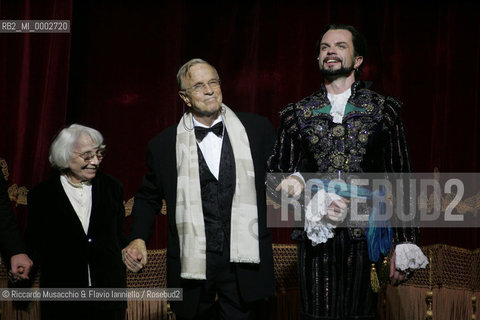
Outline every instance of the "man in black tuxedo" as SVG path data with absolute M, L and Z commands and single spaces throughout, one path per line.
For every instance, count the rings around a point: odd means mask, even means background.
M 181 67 L 177 75 L 180 97 L 188 107 L 188 112 L 183 116 L 178 125 L 165 130 L 148 143 L 147 162 L 149 170 L 136 194 L 132 213 L 131 242 L 123 251 L 125 263 L 130 270 L 136 272 L 145 266 L 147 259 L 146 242 L 151 236 L 156 213 L 161 209 L 162 199 L 166 199 L 169 222 L 167 264 L 167 280 L 169 288 L 183 288 L 183 301 L 170 303 L 178 319 L 254 319 L 258 302 L 274 294 L 274 283 L 271 239 L 266 224 L 265 184 L 266 164 L 273 147 L 274 131 L 268 119 L 253 114 L 235 113 L 222 103 L 222 95 L 219 76 L 215 68 L 201 59 L 193 59 Z
M 9 260 L 10 264 L 10 271 L 11 275 L 14 279 L 12 280 L 23 279 L 28 279 L 29 273 L 32 266 L 32 262 L 26 253 L 27 251 L 19 232 L 8 194 L 6 182 L 1 175 L 0 177 L 0 251 L 5 258 Z

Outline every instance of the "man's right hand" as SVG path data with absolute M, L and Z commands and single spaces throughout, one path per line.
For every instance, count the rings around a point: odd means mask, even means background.
M 342 222 L 346 217 L 348 208 L 349 200 L 345 198 L 341 197 L 340 199 L 332 201 L 330 205 L 327 209 L 327 218 L 334 222 Z
M 22 253 L 21 254 L 17 254 L 12 256 L 11 259 L 11 269 L 10 271 L 13 277 L 16 279 L 22 280 L 29 279 L 29 274 L 31 269 L 33 265 L 33 263 L 30 258 L 26 254 Z
M 147 262 L 147 251 L 145 241 L 141 239 L 136 239 L 131 241 L 129 245 L 122 250 L 122 258 L 127 268 L 133 272 L 137 272 L 145 266 Z
M 276 187 L 276 191 L 282 191 L 287 193 L 291 196 L 297 197 L 301 194 L 304 188 L 304 183 L 301 178 L 295 175 L 290 175 L 290 176 L 282 180 L 280 184 Z

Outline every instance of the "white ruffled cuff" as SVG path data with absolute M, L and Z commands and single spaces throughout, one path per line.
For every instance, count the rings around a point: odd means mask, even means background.
M 333 193 L 327 193 L 324 189 L 320 189 L 314 196 L 307 205 L 305 209 L 305 226 L 304 226 L 307 236 L 312 242 L 313 246 L 327 242 L 328 239 L 334 237 L 333 229 L 335 229 L 335 225 L 324 220 L 323 217 L 327 214 L 327 210 L 331 203 L 335 200 L 341 199 L 341 197 Z
M 300 172 L 295 172 L 289 176 L 294 176 L 298 178 L 302 181 L 304 186 L 305 186 L 306 182 L 305 184 L 305 180 L 303 176 Z
M 395 248 L 395 256 L 396 254 L 395 260 L 396 268 L 402 271 L 419 269 L 420 268 L 425 268 L 428 263 L 428 259 L 417 245 L 408 243 L 404 243 L 402 244 L 398 244 Z

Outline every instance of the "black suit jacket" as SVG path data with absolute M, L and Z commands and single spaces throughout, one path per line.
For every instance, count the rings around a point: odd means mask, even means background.
M 176 125 L 165 130 L 149 142 L 147 150 L 147 163 L 149 170 L 135 196 L 135 202 L 132 213 L 131 239 L 141 238 L 147 241 L 151 238 L 156 214 L 161 211 L 162 199 L 166 200 L 168 216 L 167 280 L 169 288 L 184 288 L 183 302 L 173 302 L 172 306 L 177 314 L 184 316 L 192 315 L 196 309 L 200 292 L 199 281 L 181 279 L 180 274 L 181 267 L 179 241 L 175 218 L 177 182 L 176 157 Z M 266 166 L 267 160 L 272 151 L 274 139 L 274 130 L 268 119 L 249 113 L 236 113 L 245 128 L 249 139 L 255 172 L 259 226 L 260 264 L 236 264 L 237 276 L 242 298 L 247 302 L 255 301 L 273 295 L 274 290 L 273 259 L 270 233 L 266 225 L 266 207 L 265 184 Z
M 10 257 L 16 254 L 23 253 L 27 253 L 17 225 L 12 207 L 8 194 L 8 191 L 6 182 L 0 174 L 0 251 L 7 261 L 5 261 L 9 264 Z
M 35 266 L 40 266 L 41 273 L 40 282 L 41 287 L 76 288 L 83 288 L 88 287 L 88 277 L 87 264 L 90 268 L 92 287 L 109 288 L 119 288 L 126 287 L 126 271 L 121 256 L 121 250 L 126 244 L 126 239 L 124 233 L 124 223 L 125 217 L 123 201 L 123 189 L 120 183 L 112 177 L 99 172 L 92 181 L 92 207 L 88 233 L 86 234 L 62 186 L 59 175 L 55 174 L 49 179 L 34 187 L 28 194 L 28 218 L 26 234 L 26 240 Z

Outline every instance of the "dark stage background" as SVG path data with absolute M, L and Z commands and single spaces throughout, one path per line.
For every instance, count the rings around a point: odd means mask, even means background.
M 178 122 L 183 111 L 177 92 L 175 73 L 183 63 L 194 57 L 201 57 L 216 66 L 222 79 L 224 102 L 233 109 L 254 112 L 270 118 L 274 126 L 278 125 L 278 111 L 287 103 L 296 101 L 316 91 L 322 82 L 316 61 L 315 44 L 323 26 L 333 22 L 352 24 L 365 34 L 369 45 L 363 79 L 373 81 L 373 89 L 396 97 L 405 102 L 402 113 L 415 172 L 430 172 L 436 167 L 442 172 L 479 172 L 479 145 L 480 1 L 222 1 L 114 1 L 54 0 L 38 1 L 28 0 L 8 1 L 0 0 L 0 19 L 67 19 L 73 21 L 71 34 L 0 34 L 0 125 L 2 137 L 0 156 L 8 160 L 11 183 L 30 188 L 47 177 L 49 172 L 48 149 L 54 135 L 67 124 L 79 123 L 99 129 L 106 139 L 108 154 L 101 167 L 124 183 L 126 199 L 133 197 L 145 171 L 145 148 L 148 140 L 165 128 Z M 480 247 L 479 230 L 428 229 L 422 231 L 421 244 L 445 243 L 470 248 Z M 165 247 L 166 218 L 160 217 L 157 221 L 157 231 L 150 244 L 151 248 Z M 276 229 L 272 231 L 274 242 L 289 242 L 289 230 Z M 16 210 L 22 225 L 25 218 L 25 207 Z

